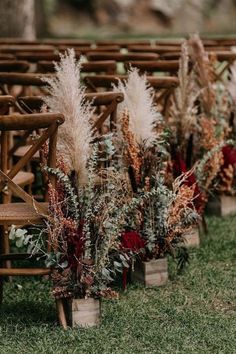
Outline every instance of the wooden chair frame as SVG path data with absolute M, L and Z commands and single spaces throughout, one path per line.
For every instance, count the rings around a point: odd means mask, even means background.
M 163 116 L 166 116 L 171 102 L 170 101 L 175 88 L 177 87 L 179 82 L 177 77 L 168 77 L 162 76 L 164 77 L 154 76 L 146 76 L 149 83 L 155 90 L 159 94 L 155 96 L 155 101 L 158 105 L 162 103 L 162 112 Z M 99 88 L 111 90 L 113 84 L 117 85 L 120 80 L 124 81 L 127 80 L 128 75 L 98 75 L 94 76 L 84 76 L 84 82 L 87 86 L 90 91 L 94 92 L 98 92 Z
M 118 62 L 123 62 L 133 60 L 133 61 L 144 60 L 149 61 L 158 59 L 158 54 L 152 53 L 130 53 L 132 52 L 126 53 L 120 53 L 100 52 L 94 52 L 92 51 L 87 53 L 87 59 L 90 61 L 112 60 L 114 60 Z
M 45 275 L 50 274 L 51 270 L 47 268 L 13 268 L 5 266 L 7 261 L 18 260 L 29 259 L 29 254 L 12 254 L 10 251 L 8 236 L 8 229 L 10 225 L 15 224 L 19 226 L 35 223 L 41 223 L 48 213 L 48 209 L 47 204 L 35 201 L 33 197 L 27 193 L 12 180 L 20 169 L 24 167 L 34 154 L 38 150 L 49 140 L 49 144 L 48 165 L 54 169 L 56 166 L 56 150 L 57 132 L 58 126 L 64 122 L 64 117 L 60 114 L 48 113 L 50 114 L 18 115 L 0 115 L 1 146 L 0 181 L 0 193 L 2 196 L 2 204 L 0 204 L 0 247 L 1 251 L 0 258 L 0 302 L 2 302 L 3 296 L 3 276 L 22 276 Z M 28 151 L 9 171 L 8 168 L 8 134 L 13 130 L 33 130 L 36 129 L 42 129 L 42 134 L 36 139 L 34 143 Z M 12 191 L 25 202 L 22 203 L 6 203 L 6 194 Z M 60 324 L 63 324 L 63 314 L 60 310 L 59 315 Z M 55 176 L 49 176 L 51 182 L 55 187 Z M 60 309 L 60 300 L 57 303 L 58 312 Z
M 99 92 L 95 93 L 85 93 L 85 100 L 90 101 L 94 107 L 98 107 L 100 115 L 94 123 L 92 129 L 100 131 L 104 122 L 110 117 L 110 129 L 113 130 L 115 129 L 117 116 L 117 105 L 122 102 L 124 98 L 122 93 L 106 92 Z M 19 97 L 18 101 L 20 106 L 28 112 L 39 111 L 43 103 L 42 97 L 38 96 L 27 96 L 25 97 Z M 103 110 L 99 109 L 103 106 L 104 108 Z
M 127 71 L 132 67 L 137 67 L 140 71 L 141 72 L 145 72 L 149 74 L 151 74 L 155 72 L 167 72 L 167 73 L 176 75 L 179 69 L 179 61 L 177 60 L 170 60 L 166 61 L 162 60 L 157 60 L 159 61 L 131 61 L 125 62 L 124 66 Z
M 29 70 L 30 66 L 30 65 L 27 61 L 17 60 L 0 60 L 0 72 L 26 72 Z
M 107 60 L 105 61 L 85 62 L 81 64 L 81 72 L 84 73 L 98 73 L 115 74 L 116 72 L 117 65 L 115 61 L 111 60 Z M 37 72 L 42 73 L 51 73 L 55 72 L 55 67 L 53 62 L 51 61 L 39 61 L 37 64 Z

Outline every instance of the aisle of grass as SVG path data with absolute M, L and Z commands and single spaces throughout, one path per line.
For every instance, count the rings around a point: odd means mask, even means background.
M 176 275 L 173 262 L 171 266 L 171 279 L 164 288 L 144 289 L 143 287 L 131 286 L 126 293 L 121 294 L 119 301 L 103 301 L 103 318 L 101 328 L 91 329 L 71 329 L 65 332 L 56 325 L 54 303 L 49 294 L 49 287 L 46 282 L 32 281 L 28 280 L 6 285 L 4 303 L 0 311 L 0 354 L 39 354 L 105 353 L 158 353 L 171 354 L 175 353 L 230 354 L 236 353 L 236 225 L 236 218 L 231 217 L 226 219 L 208 218 L 209 230 L 209 235 L 202 237 L 202 245 L 200 249 L 191 251 L 191 262 L 184 274 L 180 276 Z

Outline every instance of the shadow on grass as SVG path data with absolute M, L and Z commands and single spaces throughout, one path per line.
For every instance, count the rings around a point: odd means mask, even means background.
M 8 327 L 9 323 L 13 321 L 15 325 L 17 324 L 24 324 L 24 326 L 32 326 L 32 324 L 43 325 L 54 325 L 57 320 L 56 311 L 55 305 L 54 307 L 52 303 L 48 304 L 22 300 L 24 301 L 18 301 L 14 303 L 13 302 L 9 303 L 4 303 L 0 307 L 1 326 L 7 325 Z

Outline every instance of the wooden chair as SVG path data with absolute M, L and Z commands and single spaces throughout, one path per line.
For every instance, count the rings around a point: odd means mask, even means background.
M 177 87 L 179 82 L 177 77 L 163 76 L 146 76 L 149 83 L 154 89 L 156 91 L 155 102 L 161 107 L 161 111 L 164 117 L 167 115 L 170 105 L 172 96 L 175 88 Z M 101 89 L 110 90 L 112 89 L 112 85 L 118 85 L 119 80 L 123 81 L 127 80 L 128 75 L 98 75 L 94 76 L 84 76 L 84 82 L 88 88 L 89 92 L 97 92 Z
M 153 46 L 135 45 L 131 45 L 127 47 L 130 52 L 147 53 L 153 53 L 160 54 L 168 52 L 175 52 L 180 50 L 180 46 L 176 46 L 158 45 Z
M 129 44 L 130 45 L 150 45 L 151 41 L 149 40 L 109 40 L 103 39 L 105 40 L 97 40 L 96 43 L 97 46 L 105 46 L 118 45 L 122 48 L 127 48 Z
M 27 72 L 29 69 L 30 65 L 27 61 L 13 60 L 0 60 L 0 72 Z
M 42 93 L 46 84 L 41 79 L 42 77 L 51 76 L 54 74 L 47 75 L 47 74 L 24 73 L 1 73 L 0 76 L 0 89 L 4 95 L 12 95 L 16 98 L 20 95 L 26 95 L 30 94 L 30 95 Z M 14 87 L 16 86 L 21 86 L 22 88 L 19 92 L 14 92 Z
M 50 45 L 43 45 L 39 44 L 35 45 L 13 45 L 10 44 L 6 45 L 0 45 L 0 53 L 12 53 L 14 54 L 18 52 L 28 51 L 35 52 L 50 52 L 55 50 L 55 47 Z
M 14 178 L 14 182 L 18 185 L 23 188 L 27 186 L 29 187 L 28 190 L 29 191 L 31 190 L 31 186 L 34 181 L 34 175 L 33 173 L 21 170 L 17 174 Z M 9 109 L 14 105 L 15 101 L 15 99 L 11 96 L 0 96 L 0 115 L 4 115 L 9 114 Z M 9 152 L 7 162 L 7 168 L 9 169 L 12 161 L 14 149 L 12 145 Z M 13 145 L 12 144 L 11 140 L 12 140 L 10 136 L 8 136 L 8 140 L 9 139 L 7 143 Z M 11 197 L 8 193 L 8 200 L 10 201 Z
M 10 253 L 8 234 L 9 227 L 14 224 L 18 226 L 31 225 L 37 225 L 43 223 L 46 215 L 48 214 L 48 207 L 47 203 L 39 203 L 30 195 L 15 183 L 14 178 L 17 174 L 30 160 L 35 153 L 48 141 L 49 147 L 48 165 L 54 168 L 56 167 L 56 143 L 58 126 L 63 123 L 64 117 L 60 114 L 52 114 L 12 115 L 0 115 L 1 146 L 0 181 L 0 192 L 2 200 L 2 204 L 0 204 L 0 235 L 1 241 L 0 264 L 0 300 L 2 303 L 3 295 L 3 276 L 25 276 L 46 275 L 50 274 L 51 269 L 42 267 L 36 268 L 33 267 L 29 268 L 10 268 L 6 266 L 6 261 L 25 260 L 32 260 L 27 253 L 15 254 Z M 12 130 L 19 130 L 30 131 L 35 129 L 41 130 L 41 134 L 35 139 L 34 143 L 25 155 L 14 165 L 8 170 L 8 156 L 9 151 L 8 136 Z M 12 192 L 20 198 L 23 202 L 9 202 L 7 194 Z M 59 318 L 61 324 L 65 323 L 63 317 L 60 311 Z M 55 186 L 55 177 L 49 177 L 52 184 Z M 57 309 L 61 309 L 61 305 L 59 300 Z
M 80 54 L 85 54 L 85 55 L 89 52 L 93 51 L 94 52 L 105 52 L 103 51 L 110 52 L 120 52 L 120 47 L 119 45 L 103 46 L 91 47 L 93 46 L 76 46 L 74 45 L 70 46 L 62 45 L 64 46 L 59 46 L 58 49 L 60 51 L 64 51 L 68 48 L 74 48 L 74 50 L 78 52 L 78 51 L 82 53 Z
M 91 61 L 82 63 L 81 68 L 81 72 L 84 73 L 96 73 L 103 74 L 101 73 L 111 74 L 115 74 L 117 65 L 115 61 L 109 60 L 105 60 L 107 61 L 97 61 L 93 62 Z M 55 72 L 55 67 L 53 62 L 49 61 L 39 61 L 37 64 L 37 72 L 42 73 L 50 73 Z
M 213 52 L 209 52 L 208 54 L 217 60 L 218 64 L 215 69 L 215 79 L 217 80 L 221 80 L 225 71 L 229 69 L 231 65 L 235 62 L 236 58 L 236 53 L 229 51 L 217 51 Z
M 124 98 L 122 93 L 107 92 L 99 92 L 95 93 L 85 93 L 85 100 L 91 102 L 93 106 L 97 108 L 94 118 L 93 127 L 94 131 L 100 131 L 105 121 L 109 119 L 110 131 L 115 130 L 116 126 L 117 112 L 117 105 L 122 102 Z M 19 104 L 30 112 L 35 111 L 39 111 L 44 101 L 42 97 L 38 96 L 33 97 L 27 96 L 29 97 L 18 97 Z
M 181 46 L 182 42 L 183 44 L 184 38 L 176 38 L 172 39 L 174 38 L 166 39 L 160 38 L 155 40 L 155 45 L 160 46 Z
M 59 61 L 60 59 L 60 58 L 59 54 L 54 52 L 42 53 L 41 52 L 35 53 L 28 51 L 20 52 L 16 53 L 16 56 L 18 60 L 25 60 L 31 63 L 36 63 L 39 61 Z M 78 60 L 79 56 L 80 58 L 81 52 L 76 51 L 75 54 L 75 55 Z
M 57 39 L 47 38 L 49 39 L 44 39 L 39 42 L 41 43 L 54 46 L 57 47 L 61 46 L 72 47 L 70 46 L 81 47 L 79 46 L 86 47 L 90 46 L 95 42 L 91 40 L 77 39 Z
M 176 75 L 179 69 L 179 61 L 177 60 L 170 60 L 166 61 L 162 60 L 157 60 L 159 61 L 133 61 L 125 62 L 124 66 L 126 70 L 129 70 L 131 66 L 133 67 L 137 67 L 140 71 L 141 72 L 145 72 L 148 74 L 152 74 L 156 72 L 166 73 L 174 75 Z
M 90 61 L 112 60 L 114 60 L 118 62 L 123 62 L 132 60 L 135 61 L 140 60 L 144 60 L 148 61 L 149 60 L 154 60 L 158 59 L 158 54 L 152 53 L 130 53 L 132 52 L 126 53 L 120 53 L 100 52 L 94 52 L 92 51 L 87 53 L 87 59 Z

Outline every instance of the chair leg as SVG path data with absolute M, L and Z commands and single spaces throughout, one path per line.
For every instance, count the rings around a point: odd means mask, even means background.
M 8 234 L 9 234 L 8 226 L 3 225 L 1 226 L 0 227 L 0 237 L 1 241 L 0 248 L 0 254 L 9 254 L 10 252 L 10 247 Z M 12 267 L 10 259 L 5 261 L 1 262 L 0 266 L 3 267 L 10 268 Z M 11 282 L 12 282 L 12 277 L 10 276 L 6 279 Z
M 63 328 L 65 331 L 67 328 L 67 323 L 64 309 L 63 302 L 61 299 L 56 299 L 56 305 L 58 317 L 59 323 Z

